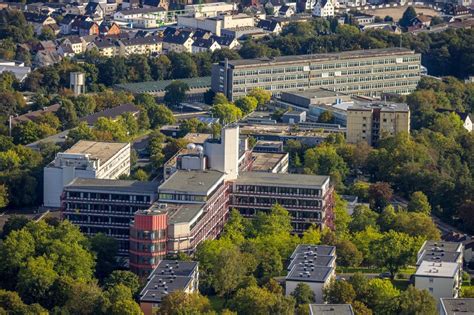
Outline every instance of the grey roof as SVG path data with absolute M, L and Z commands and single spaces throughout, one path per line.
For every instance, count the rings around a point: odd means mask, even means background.
M 203 208 L 203 204 L 175 203 L 160 203 L 158 202 L 151 205 L 151 207 L 146 210 L 139 211 L 141 215 L 153 215 L 165 213 L 167 214 L 167 218 L 169 224 L 184 223 L 189 223 L 201 213 Z
M 272 20 L 260 20 L 257 25 L 258 28 L 261 28 L 267 31 L 269 31 L 273 32 L 275 29 L 279 24 L 279 22 Z
M 96 47 L 100 49 L 101 48 L 107 48 L 111 47 L 118 46 L 118 44 L 116 40 L 112 39 L 98 39 L 93 42 Z
M 409 108 L 407 104 L 405 103 L 390 103 L 368 102 L 353 102 L 355 103 L 346 110 L 351 111 L 371 111 L 375 109 L 379 109 L 383 112 L 408 112 Z
M 310 304 L 309 306 L 311 315 L 353 315 L 354 313 L 351 305 L 349 304 Z
M 114 119 L 121 115 L 125 113 L 135 113 L 139 112 L 139 108 L 135 105 L 130 103 L 126 103 L 128 104 L 123 104 L 115 107 L 109 108 L 104 110 L 84 117 L 79 120 L 81 121 L 85 121 L 89 125 L 94 125 L 97 121 L 99 117 L 104 117 Z
M 128 38 L 120 39 L 120 42 L 125 46 L 131 46 L 140 45 L 153 44 L 162 42 L 162 38 L 158 36 L 148 36 L 144 37 L 140 37 Z
M 474 298 L 440 298 L 441 307 L 446 315 L 474 314 Z
M 157 182 L 140 181 L 130 180 L 102 179 L 96 179 L 76 178 L 69 184 L 64 188 L 67 190 L 76 190 L 99 191 L 122 192 L 126 192 L 146 194 L 151 194 L 156 193 L 158 186 Z
M 171 273 L 177 276 L 191 276 L 198 266 L 198 262 L 192 261 L 165 260 L 161 260 L 158 265 L 153 271 L 147 279 L 151 279 L 155 275 L 171 275 Z
M 171 292 L 185 289 L 193 279 L 193 275 L 197 270 L 198 266 L 198 262 L 190 261 L 166 260 L 161 260 L 156 268 L 152 272 L 148 278 L 147 283 L 140 294 L 140 302 L 145 302 L 160 303 L 163 297 Z
M 131 83 L 119 84 L 115 85 L 117 88 L 135 93 L 150 93 L 163 92 L 168 85 L 175 81 L 180 81 L 185 83 L 189 86 L 190 90 L 209 87 L 211 86 L 211 77 L 207 76 L 208 77 L 187 78 L 176 80 L 170 80 L 152 81 L 136 83 Z
M 209 49 L 214 43 L 215 42 L 213 39 L 197 38 L 196 38 L 193 43 L 192 46 L 196 47 L 205 48 Z
M 183 44 L 189 39 L 192 38 L 193 33 L 190 31 L 178 31 L 174 33 L 170 33 L 166 34 L 164 38 L 163 37 L 163 42 L 178 44 L 182 45 Z
M 217 171 L 213 170 L 199 171 L 188 171 L 178 170 L 169 177 L 158 189 L 159 192 L 172 192 L 176 191 L 184 194 L 188 194 L 207 195 L 210 189 L 220 182 L 224 180 L 224 173 Z
M 167 11 L 165 9 L 161 7 L 156 7 L 158 8 L 136 8 L 124 10 L 122 10 L 116 13 L 120 13 L 124 15 L 139 14 L 150 13 Z
M 301 265 L 310 267 L 313 266 L 323 266 L 327 267 L 331 266 L 334 262 L 336 258 L 335 256 L 327 255 L 316 255 L 308 256 L 304 254 L 297 254 L 291 261 L 287 269 L 289 272 L 293 267 L 295 265 Z
M 423 252 L 423 253 L 420 257 L 417 262 L 417 265 L 420 265 L 422 261 L 439 262 L 457 262 L 462 254 L 459 252 L 444 252 L 446 251 L 441 252 L 437 251 L 428 250 Z
M 335 256 L 336 247 L 335 246 L 325 245 L 315 245 L 305 244 L 301 244 L 296 247 L 296 248 L 290 257 L 292 259 L 297 256 L 296 255 L 300 254 L 304 254 L 308 256 L 318 255 Z
M 229 61 L 229 67 L 242 67 L 256 65 L 274 64 L 281 63 L 304 62 L 316 61 L 339 60 L 357 58 L 362 58 L 383 56 L 390 55 L 397 55 L 414 54 L 414 51 L 404 48 L 392 47 L 394 48 L 371 49 L 340 52 L 305 55 L 282 56 L 273 58 L 264 57 L 253 59 L 242 59 Z M 220 63 L 224 66 L 224 61 Z
M 424 243 L 422 249 L 420 250 L 429 250 L 442 251 L 446 251 L 451 252 L 458 251 L 462 245 L 462 243 L 455 242 L 437 241 L 429 240 Z
M 318 282 L 323 283 L 327 281 L 334 269 L 333 267 L 319 266 L 310 267 L 306 267 L 303 265 L 295 264 L 284 280 L 288 281 L 309 282 Z
M 165 296 L 174 291 L 183 290 L 187 287 L 192 280 L 192 277 L 183 276 L 159 275 L 154 275 L 148 282 L 145 287 L 140 294 L 140 302 L 160 303 Z
M 239 176 L 236 181 L 237 184 L 264 185 L 276 186 L 291 187 L 321 188 L 322 185 L 329 181 L 329 176 L 294 174 L 272 173 L 248 172 L 242 172 Z

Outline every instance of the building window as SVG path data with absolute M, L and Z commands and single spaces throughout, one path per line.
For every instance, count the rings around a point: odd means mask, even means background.
M 429 278 L 429 283 L 433 283 L 434 279 L 433 278 Z
M 433 288 L 430 287 L 429 290 L 430 293 L 433 293 Z

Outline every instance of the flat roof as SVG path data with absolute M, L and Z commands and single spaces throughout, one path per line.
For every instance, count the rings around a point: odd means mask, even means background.
M 290 136 L 303 137 L 327 137 L 330 133 L 325 133 L 318 130 L 301 130 L 294 129 L 294 125 L 284 124 L 265 124 L 243 123 L 239 123 L 240 129 L 240 133 L 243 135 L 254 134 L 271 135 L 280 136 L 285 136 L 292 137 Z
M 100 160 L 102 164 L 106 162 L 123 149 L 127 146 L 129 146 L 129 143 L 105 142 L 98 142 L 94 141 L 80 140 L 70 148 L 63 153 L 72 154 L 89 154 L 92 159 Z
M 184 170 L 178 170 L 170 176 L 158 189 L 159 192 L 177 192 L 187 194 L 207 195 L 213 187 L 224 179 L 224 173 L 218 171 L 212 170 L 199 171 L 193 170 L 188 171 Z
M 252 171 L 271 172 L 276 166 L 279 163 L 286 157 L 288 156 L 288 153 L 276 153 L 256 152 L 252 152 L 252 156 L 253 160 L 252 165 Z
M 236 181 L 237 184 L 260 185 L 291 187 L 300 187 L 320 189 L 322 185 L 323 185 L 329 181 L 329 176 L 310 175 L 300 174 L 273 173 L 255 172 L 241 172 Z
M 458 242 L 437 241 L 431 240 L 429 240 L 424 243 L 422 249 L 420 250 L 429 250 L 441 252 L 446 251 L 450 252 L 461 251 L 461 249 L 462 243 Z
M 295 264 L 291 270 L 285 278 L 286 281 L 310 282 L 326 282 L 331 274 L 334 270 L 334 267 L 320 266 L 306 267 L 303 265 Z
M 409 106 L 405 103 L 391 103 L 369 102 L 364 102 L 356 101 L 352 106 L 348 107 L 347 111 L 360 111 L 362 110 L 367 111 L 371 111 L 374 109 L 379 109 L 382 111 L 405 112 L 409 111 Z
M 191 143 L 198 144 L 202 144 L 208 139 L 212 138 L 212 134 L 204 133 L 187 133 L 183 138 L 190 142 Z
M 445 251 L 441 252 L 437 251 L 425 250 L 420 257 L 417 262 L 417 265 L 421 264 L 422 261 L 439 262 L 457 262 L 462 254 L 459 252 L 447 252 Z
M 310 315 L 353 315 L 354 313 L 351 305 L 349 304 L 309 304 L 310 311 Z
M 152 277 L 147 284 L 140 294 L 140 302 L 159 303 L 162 301 L 165 296 L 174 291 L 183 290 L 188 287 L 193 278 L 192 277 L 184 276 L 157 275 Z
M 445 314 L 449 315 L 470 314 L 474 314 L 474 298 L 441 298 L 440 300 L 441 304 L 441 308 L 443 309 Z
M 241 67 L 257 65 L 300 62 L 321 61 L 340 59 L 365 58 L 372 58 L 380 56 L 395 55 L 416 54 L 413 50 L 397 47 L 393 47 L 391 48 L 373 49 L 361 50 L 316 54 L 297 55 L 289 56 L 283 56 L 271 58 L 242 59 L 238 60 L 229 60 L 228 63 L 230 67 Z M 222 66 L 225 63 L 221 62 Z
M 440 262 L 422 261 L 420 265 L 416 271 L 415 276 L 426 277 L 436 277 L 451 278 L 455 276 L 458 271 L 459 267 L 459 263 L 445 262 Z
M 336 246 L 324 245 L 323 245 L 301 244 L 296 247 L 294 251 L 290 257 L 292 259 L 298 255 L 298 254 L 302 254 L 306 256 L 311 257 L 317 255 L 335 256 Z
M 307 266 L 305 267 L 319 266 L 323 266 L 327 267 L 331 266 L 336 258 L 335 256 L 325 255 L 316 255 L 308 257 L 303 254 L 297 254 L 291 261 L 287 269 L 289 271 L 292 269 L 294 265 Z
M 124 193 L 133 193 L 150 194 L 157 193 L 158 186 L 158 182 L 144 181 L 128 180 L 106 179 L 97 179 L 79 178 L 75 178 L 71 183 L 65 186 L 65 189 L 72 190 L 102 191 Z
M 165 213 L 167 213 L 168 219 L 169 224 L 183 223 L 189 223 L 195 218 L 202 212 L 203 204 L 175 203 L 164 203 L 156 202 L 150 206 L 147 210 L 143 210 L 139 211 L 140 214 L 145 215 L 149 214 L 150 215 Z
M 171 274 L 179 276 L 191 276 L 197 267 L 199 262 L 193 261 L 169 260 L 161 260 L 147 279 L 151 279 L 155 275 L 171 275 Z
M 166 87 L 174 81 L 180 81 L 185 83 L 189 86 L 190 90 L 200 88 L 205 88 L 211 86 L 211 79 L 210 75 L 205 77 L 187 78 L 172 80 L 150 81 L 145 82 L 133 83 L 116 84 L 115 87 L 119 89 L 128 91 L 134 93 L 149 93 L 164 92 Z

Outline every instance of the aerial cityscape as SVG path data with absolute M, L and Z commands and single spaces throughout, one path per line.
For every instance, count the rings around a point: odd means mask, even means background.
M 0 314 L 17 315 L 384 315 L 474 315 L 474 1 L 468 0 L 247 0 L 215 2 L 208 0 L 0 0 L 0 261 Z

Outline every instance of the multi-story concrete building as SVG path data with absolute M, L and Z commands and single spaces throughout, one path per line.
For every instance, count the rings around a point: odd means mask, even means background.
M 140 293 L 139 301 L 142 312 L 146 315 L 150 315 L 157 314 L 160 304 L 163 298 L 170 293 L 176 291 L 183 291 L 187 293 L 197 292 L 199 284 L 199 269 L 198 262 L 190 261 L 162 260 L 153 271 L 147 279 L 147 283 Z
M 409 133 L 410 129 L 410 111 L 408 105 L 403 103 L 361 103 L 357 102 L 347 108 L 347 143 L 367 142 L 370 145 L 376 145 L 381 138 L 388 136 L 393 136 L 402 132 Z
M 255 22 L 253 17 L 245 14 L 234 14 L 236 15 L 227 14 L 219 15 L 211 17 L 204 17 L 198 14 L 195 14 L 187 16 L 184 15 L 178 16 L 177 27 L 187 28 L 200 29 L 209 31 L 218 36 L 222 36 L 222 30 L 243 27 L 254 27 Z
M 288 269 L 288 274 L 285 279 L 285 292 L 288 297 L 296 288 L 299 283 L 304 283 L 310 286 L 314 294 L 316 303 L 323 303 L 323 289 L 335 278 L 336 262 L 336 248 L 333 246 L 317 245 L 298 245 L 290 258 L 290 263 Z
M 161 37 L 157 36 L 148 36 L 146 37 L 139 37 L 126 39 L 122 39 L 119 41 L 120 49 L 120 54 L 124 56 L 128 56 L 134 54 L 157 55 L 162 52 L 163 41 Z
M 77 177 L 84 178 L 115 179 L 121 175 L 130 173 L 130 143 L 114 143 L 87 141 L 81 140 L 69 149 L 64 152 L 57 154 L 54 160 L 44 168 L 44 188 L 43 203 L 45 207 L 59 208 L 61 205 L 60 197 L 63 191 L 64 186 L 68 184 Z
M 261 88 L 271 91 L 273 95 L 278 95 L 282 92 L 319 88 L 324 88 L 353 95 L 379 96 L 383 92 L 388 93 L 407 94 L 414 91 L 420 79 L 420 62 L 421 56 L 413 51 L 402 48 L 387 48 L 308 55 L 286 56 L 271 58 L 266 58 L 224 61 L 214 65 L 212 69 L 212 91 L 224 93 L 231 101 L 245 95 L 254 88 Z
M 315 224 L 322 228 L 326 226 L 333 227 L 333 190 L 329 182 L 329 176 L 321 176 L 294 174 L 284 174 L 253 172 L 243 172 L 232 184 L 231 207 L 237 209 L 246 217 L 254 217 L 258 211 L 268 211 L 274 204 L 278 203 L 287 209 L 291 213 L 293 227 L 296 232 L 301 232 L 308 228 L 310 225 Z
M 62 196 L 62 202 L 61 213 L 62 217 L 79 226 L 82 232 L 88 235 L 94 235 L 98 233 L 102 233 L 116 239 L 119 244 L 119 254 L 122 256 L 128 256 L 129 245 L 130 223 L 134 217 L 134 213 L 138 211 L 148 209 L 156 200 L 158 195 L 157 190 L 158 184 L 155 182 L 143 182 L 126 180 L 92 179 L 77 178 L 64 188 L 64 192 Z
M 420 290 L 427 290 L 436 298 L 458 298 L 462 280 L 459 271 L 460 267 L 458 263 L 446 262 L 438 262 L 423 261 L 417 269 L 414 275 L 415 287 Z

